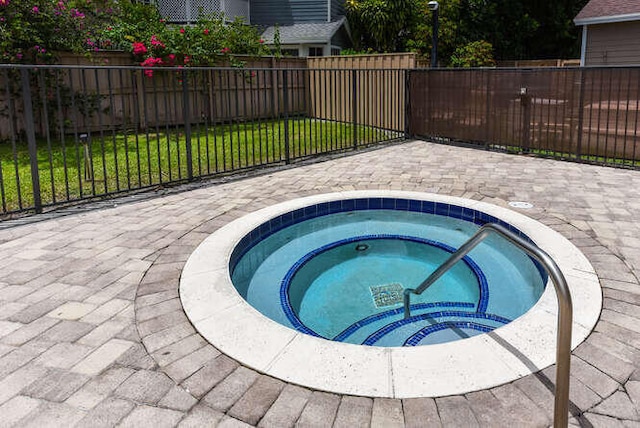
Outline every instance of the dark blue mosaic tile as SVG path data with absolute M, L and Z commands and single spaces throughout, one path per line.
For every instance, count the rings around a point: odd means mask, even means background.
M 319 216 L 328 214 L 330 211 L 330 204 L 327 202 L 323 203 L 322 203 L 317 206 L 317 213 Z
M 304 208 L 304 219 L 308 219 L 313 218 L 317 216 L 317 206 L 315 205 L 307 207 Z
M 382 201 L 382 205 L 383 209 L 394 209 L 395 207 L 395 199 L 387 198 L 383 198 Z
M 293 211 L 293 220 L 297 222 L 304 218 L 304 208 L 303 208 Z
M 463 208 L 458 206 L 452 205 L 449 206 L 449 211 L 448 216 L 454 218 L 459 219 L 463 218 L 462 217 Z
M 395 209 L 404 211 L 408 210 L 409 206 L 409 201 L 405 199 L 396 199 Z
M 432 201 L 422 201 L 421 206 L 421 211 L 424 213 L 430 214 L 434 214 L 435 213 L 435 209 L 436 203 Z
M 435 206 L 435 214 L 437 215 L 448 216 L 449 209 L 449 205 L 448 204 L 440 203 L 436 203 Z
M 409 200 L 409 211 L 417 212 L 421 212 L 421 205 L 422 205 L 421 201 L 415 200 Z
M 355 200 L 343 200 L 342 203 L 342 210 L 345 211 L 353 211 L 355 208 Z
M 383 204 L 382 203 L 382 198 L 371 198 L 369 201 L 369 209 L 382 209 Z
M 342 210 L 342 206 L 341 201 L 333 201 L 329 202 L 329 213 L 334 213 L 341 212 Z
M 356 199 L 355 202 L 355 209 L 358 210 L 365 210 L 369 209 L 369 199 Z

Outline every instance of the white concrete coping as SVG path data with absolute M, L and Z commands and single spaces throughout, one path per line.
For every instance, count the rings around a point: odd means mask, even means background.
M 207 237 L 188 259 L 180 279 L 180 296 L 187 315 L 199 333 L 220 351 L 250 368 L 288 382 L 323 391 L 361 396 L 401 398 L 446 396 L 485 389 L 509 382 L 544 368 L 555 363 L 557 320 L 557 303 L 554 286 L 550 281 L 539 301 L 526 313 L 512 322 L 489 333 L 447 343 L 413 347 L 389 347 L 363 346 L 330 341 L 302 334 L 268 319 L 252 307 L 238 294 L 231 281 L 229 263 L 233 249 L 246 234 L 263 223 L 282 214 L 304 207 L 334 200 L 384 197 L 434 201 L 470 208 L 495 216 L 516 227 L 528 236 L 555 260 L 567 280 L 573 301 L 574 314 L 572 337 L 572 350 L 586 338 L 598 320 L 602 304 L 602 294 L 597 275 L 587 258 L 563 236 L 537 221 L 511 210 L 486 203 L 454 197 L 414 192 L 373 190 L 332 193 L 291 200 L 253 212 L 226 225 Z

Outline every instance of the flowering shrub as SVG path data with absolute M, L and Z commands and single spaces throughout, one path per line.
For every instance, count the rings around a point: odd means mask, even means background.
M 226 61 L 234 65 L 242 65 L 233 55 L 248 55 L 257 56 L 269 53 L 255 29 L 237 20 L 226 25 L 221 15 L 202 19 L 194 26 L 170 26 L 161 16 L 155 6 L 130 1 L 106 0 L 0 0 L 0 63 L 31 63 L 54 62 L 53 51 L 70 51 L 87 54 L 101 50 L 125 50 L 131 52 L 137 63 L 145 67 L 172 66 L 191 66 L 212 65 Z M 153 75 L 149 69 L 146 75 Z
M 33 63 L 50 62 L 53 60 L 52 51 L 65 51 L 84 52 L 101 48 L 95 36 L 101 26 L 112 18 L 115 11 L 116 0 L 0 0 L 0 63 Z
M 195 26 L 171 26 L 166 24 L 163 19 L 156 16 L 155 24 L 144 28 L 135 29 L 113 28 L 103 34 L 111 40 L 117 40 L 119 44 L 132 53 L 141 66 L 145 67 L 172 66 L 184 67 L 189 66 L 209 66 L 228 61 L 232 66 L 239 66 L 244 65 L 233 55 L 249 55 L 256 56 L 268 54 L 267 50 L 255 29 L 244 25 L 239 19 L 230 23 L 225 23 L 222 17 L 215 16 L 200 20 Z M 153 76 L 152 70 L 146 70 L 145 75 Z

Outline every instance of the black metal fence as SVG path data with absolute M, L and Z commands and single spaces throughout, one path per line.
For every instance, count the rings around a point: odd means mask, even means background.
M 543 68 L 531 69 L 409 70 L 410 106 L 409 133 L 414 136 L 433 138 L 446 142 L 464 142 L 495 150 L 522 152 L 582 162 L 636 168 L 640 167 L 640 115 L 640 67 L 618 67 L 590 68 Z
M 0 66 L 0 214 L 28 211 L 40 212 L 46 207 L 170 183 L 292 162 L 312 156 L 355 149 L 404 137 L 405 70 L 320 70 L 298 69 L 174 68 L 144 69 L 137 67 Z
M 40 66 L 0 65 L 0 216 L 32 210 L 38 212 L 50 206 L 166 184 L 287 163 L 322 154 L 346 151 L 407 137 L 430 138 L 442 142 L 462 142 L 494 150 L 522 152 L 576 161 L 634 168 L 640 167 L 640 67 L 504 69 L 390 69 L 378 70 L 354 69 L 258 68 L 172 68 Z

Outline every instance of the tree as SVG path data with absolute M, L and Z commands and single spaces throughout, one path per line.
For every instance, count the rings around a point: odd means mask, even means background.
M 588 0 L 557 0 L 553 2 L 522 0 L 439 0 L 439 56 L 444 64 L 449 65 L 449 60 L 457 48 L 463 47 L 473 42 L 485 40 L 492 45 L 496 59 L 533 59 L 577 57 L 579 52 L 579 29 L 573 23 L 573 18 Z M 428 0 L 347 0 L 347 14 L 354 36 L 356 50 L 382 52 L 415 51 L 427 57 L 431 50 L 431 13 L 427 7 Z
M 346 4 L 347 16 L 353 33 L 355 46 L 357 50 L 371 49 L 377 52 L 394 52 L 404 49 L 407 38 L 413 31 L 417 23 L 416 19 L 418 15 L 416 8 L 418 3 L 414 0 L 349 0 Z

